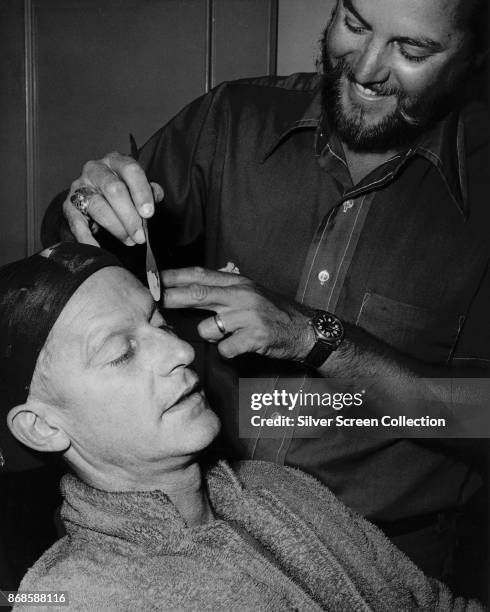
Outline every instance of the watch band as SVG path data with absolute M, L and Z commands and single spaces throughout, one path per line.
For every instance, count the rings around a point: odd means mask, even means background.
M 333 351 L 334 349 L 330 346 L 318 339 L 310 352 L 305 358 L 302 362 L 303 365 L 309 368 L 317 369 L 323 364 Z
M 339 347 L 343 340 L 344 336 L 344 329 L 341 321 L 334 315 L 326 311 L 317 310 L 315 314 L 309 322 L 314 331 L 316 337 L 316 341 L 312 349 L 301 363 L 306 367 L 316 369 L 320 367 L 335 350 Z

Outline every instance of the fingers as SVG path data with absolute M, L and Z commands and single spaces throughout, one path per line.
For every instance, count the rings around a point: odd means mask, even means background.
M 205 269 L 200 267 L 192 267 L 175 270 L 164 270 L 161 274 L 162 282 L 165 288 L 164 308 L 192 308 L 215 309 L 224 306 L 231 307 L 238 306 L 245 298 L 244 292 L 239 285 L 243 285 L 243 289 L 251 284 L 249 280 L 238 275 Z
M 88 211 L 90 218 L 127 245 L 146 242 L 140 217 L 151 217 L 154 212 L 154 202 L 162 202 L 164 194 L 162 187 L 156 183 L 149 183 L 143 169 L 133 158 L 116 153 L 111 153 L 100 160 L 86 162 L 81 177 L 72 184 L 70 195 L 79 187 L 88 186 L 101 195 L 91 196 Z M 87 221 L 70 203 L 64 203 L 64 212 L 70 227 L 78 240 L 94 243 L 94 239 L 89 238 Z
M 174 270 L 166 270 L 162 271 L 162 281 L 165 287 L 181 287 L 195 283 L 209 286 L 222 287 L 232 286 L 240 284 L 250 284 L 248 280 L 238 274 L 234 274 L 206 269 L 201 267 L 190 267 Z
M 96 246 L 100 246 L 96 239 L 93 236 L 89 228 L 89 221 L 86 216 L 85 216 L 74 207 L 68 198 L 63 204 L 63 211 L 71 232 L 77 241 L 81 243 L 90 244 Z
M 242 354 L 255 351 L 258 346 L 253 334 L 250 334 L 247 323 L 247 317 L 246 313 L 238 311 L 230 311 L 225 313 L 221 312 L 219 316 L 227 334 L 225 335 L 221 332 L 213 316 L 200 322 L 197 329 L 200 336 L 205 340 L 212 343 L 218 343 L 218 350 L 221 355 L 226 358 L 232 358 Z
M 107 205 L 107 202 L 103 196 L 98 194 L 95 194 L 90 197 L 87 213 L 91 219 L 99 225 L 103 227 L 122 242 L 129 246 L 134 246 L 136 242 L 128 233 L 126 229 L 122 224 L 115 210 L 114 210 Z
M 243 327 L 244 323 L 244 313 L 236 311 L 226 311 L 228 312 L 219 311 L 218 315 L 227 333 L 224 333 L 219 329 L 214 316 L 205 319 L 200 322 L 197 328 L 197 331 L 202 339 L 212 342 L 216 342 L 224 339 L 224 337 L 234 332 Z
M 156 203 L 160 203 L 163 199 L 164 197 L 164 193 L 163 189 L 159 184 L 154 182 L 150 182 L 150 185 L 152 189 L 153 194 L 153 198 Z
M 218 328 L 214 317 L 210 317 L 200 322 L 197 327 L 197 330 L 200 337 L 205 340 L 212 343 L 216 343 L 224 338 L 224 334 Z
M 154 205 L 153 192 L 145 173 L 137 161 L 130 157 L 115 152 L 107 155 L 104 159 L 112 171 L 122 179 L 129 193 L 132 202 L 139 216 L 148 218 L 154 214 Z
M 80 182 L 83 183 L 85 176 L 101 195 L 97 202 L 94 202 L 95 196 L 91 200 L 89 214 L 94 220 L 102 225 L 121 240 L 121 226 L 126 237 L 130 237 L 137 243 L 144 243 L 144 235 L 141 224 L 141 219 L 133 202 L 128 187 L 123 180 L 104 163 L 98 162 L 88 162 L 85 166 Z M 116 217 L 118 223 L 113 222 Z
M 240 330 L 219 342 L 217 348 L 221 356 L 227 359 L 233 358 L 243 354 L 255 352 L 257 347 L 245 330 Z
M 241 298 L 227 288 L 219 287 L 215 287 L 194 283 L 186 286 L 178 287 L 169 287 L 166 283 L 162 274 L 163 284 L 165 288 L 164 297 L 164 308 L 172 309 L 181 308 L 191 308 L 215 310 L 224 306 L 233 307 Z

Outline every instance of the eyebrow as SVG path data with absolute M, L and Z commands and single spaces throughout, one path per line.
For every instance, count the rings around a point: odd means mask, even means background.
M 438 52 L 443 50 L 443 46 L 438 42 L 426 37 L 415 38 L 407 37 L 398 37 L 397 41 L 401 43 L 425 49 L 429 49 L 434 52 Z M 370 28 L 370 24 L 360 15 L 353 5 L 352 0 L 343 0 L 344 7 L 355 16 L 358 21 L 362 23 L 363 26 Z
M 99 328 L 89 335 L 86 341 L 85 345 L 86 363 L 90 364 L 94 358 L 108 341 L 122 333 L 122 329 L 113 329 L 106 333 L 105 329 Z
M 444 47 L 438 42 L 428 38 L 421 38 L 399 37 L 398 42 L 421 48 L 428 49 L 435 52 L 441 51 Z
M 361 22 L 363 26 L 365 26 L 369 28 L 370 26 L 358 12 L 353 5 L 351 0 L 343 0 L 343 4 L 346 9 L 350 12 Z
M 110 327 L 108 332 L 106 327 L 100 327 L 89 334 L 86 340 L 85 349 L 87 357 L 88 364 L 93 358 L 106 343 L 114 337 L 116 337 L 127 329 L 122 325 L 112 329 Z M 158 309 L 158 305 L 152 298 L 151 302 L 148 300 L 148 307 L 144 309 L 148 321 L 150 321 Z

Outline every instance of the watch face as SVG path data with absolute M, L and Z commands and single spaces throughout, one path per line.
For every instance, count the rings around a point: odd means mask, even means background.
M 321 336 L 328 340 L 335 341 L 343 338 L 344 331 L 341 322 L 335 317 L 329 314 L 325 313 L 314 319 L 314 325 Z

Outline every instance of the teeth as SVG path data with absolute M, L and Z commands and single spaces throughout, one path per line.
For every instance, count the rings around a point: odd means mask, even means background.
M 369 88 L 365 87 L 362 85 L 358 83 L 354 84 L 358 89 L 364 96 L 373 97 L 378 97 L 380 96 L 376 92 Z

